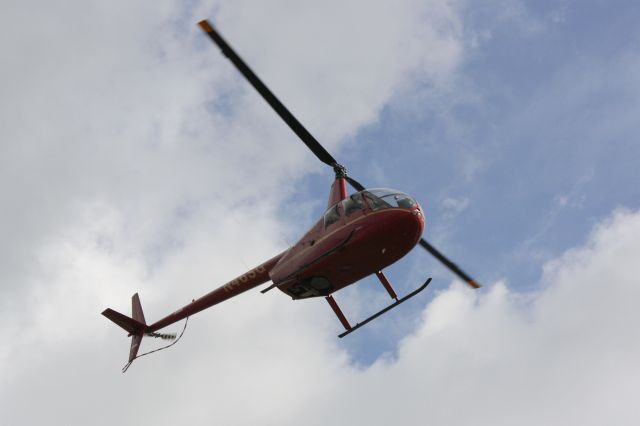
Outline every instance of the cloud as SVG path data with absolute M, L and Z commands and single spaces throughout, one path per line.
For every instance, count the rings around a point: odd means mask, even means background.
M 3 290 L 19 293 L 29 286 L 17 285 L 32 274 L 37 250 L 60 236 L 58 232 L 82 221 L 81 212 L 86 204 L 97 203 L 120 210 L 127 230 L 120 235 L 132 254 L 163 246 L 183 210 L 195 216 L 215 204 L 235 205 L 250 200 L 269 205 L 280 202 L 293 192 L 291 178 L 322 167 L 243 80 L 194 23 L 210 14 L 226 36 L 313 133 L 332 150 L 349 134 L 373 119 L 399 86 L 410 86 L 415 78 L 428 79 L 455 66 L 460 53 L 455 34 L 426 25 L 420 19 L 433 9 L 432 21 L 456 24 L 455 9 L 446 2 L 431 2 L 421 6 L 409 1 L 389 6 L 367 2 L 346 11 L 338 1 L 319 7 L 313 2 L 292 12 L 288 2 L 273 3 L 227 2 L 213 8 L 198 4 L 189 9 L 179 2 L 152 8 L 121 3 L 88 6 L 82 2 L 69 2 L 59 8 L 43 2 L 35 15 L 32 7 L 15 5 L 3 15 L 3 51 L 11 58 L 4 67 L 0 164 L 3 201 L 0 224 L 4 242 L 0 247 Z M 405 45 L 416 54 L 400 55 Z M 438 66 L 425 68 L 429 61 Z
M 457 285 L 441 293 L 424 311 L 424 323 L 415 334 L 405 339 L 400 348 L 397 362 L 379 362 L 366 375 L 379 375 L 379 382 L 370 386 L 410 393 L 403 396 L 403 406 L 415 416 L 409 424 L 437 423 L 458 424 L 599 424 L 606 422 L 617 424 L 635 424 L 640 415 L 631 395 L 637 394 L 640 370 L 634 361 L 640 353 L 640 346 L 633 325 L 639 317 L 635 305 L 640 289 L 632 269 L 640 250 L 640 213 L 619 211 L 596 228 L 585 245 L 571 250 L 546 265 L 539 292 L 535 294 L 518 294 L 500 282 L 478 296 Z M 373 408 L 382 405 L 381 401 L 372 401 Z
M 2 242 L 0 246 L 3 297 L 0 325 L 6 343 L 0 350 L 0 412 L 9 424 L 154 423 L 225 424 L 559 424 L 635 424 L 640 416 L 631 399 L 637 394 L 639 346 L 631 324 L 637 323 L 635 265 L 639 250 L 640 214 L 620 210 L 596 229 L 587 243 L 548 263 L 538 294 L 518 294 L 501 282 L 477 294 L 456 285 L 439 293 L 425 308 L 414 332 L 401 341 L 396 358 L 383 358 L 366 368 L 355 365 L 335 334 L 339 326 L 323 300 L 293 302 L 277 293 L 251 292 L 192 318 L 183 339 L 174 348 L 137 361 L 125 376 L 118 373 L 128 351 L 128 338 L 98 314 L 106 306 L 127 312 L 131 293 L 140 291 L 147 318 L 153 320 L 243 272 L 241 258 L 253 265 L 281 248 L 279 236 L 290 232 L 287 216 L 290 178 L 318 165 L 236 74 L 191 22 L 211 12 L 226 36 L 320 140 L 336 150 L 345 137 L 373 119 L 391 98 L 424 78 L 437 82 L 456 66 L 461 55 L 457 3 L 444 1 L 385 3 L 328 3 L 325 10 L 314 1 L 296 10 L 291 2 L 228 2 L 184 11 L 181 2 L 148 9 L 147 5 L 68 3 L 67 8 L 42 3 L 36 16 L 20 5 L 3 15 L 2 27 L 13 35 L 0 41 L 13 60 L 4 70 L 2 116 L 8 118 L 1 135 Z M 148 339 L 143 350 L 158 346 Z
M 180 1 L 152 8 L 127 4 L 91 5 L 81 2 L 67 2 L 63 8 L 43 2 L 34 15 L 31 7 L 15 6 L 3 15 L 3 50 L 11 59 L 3 69 L 2 144 L 0 189 L 3 195 L 2 233 L 9 242 L 1 247 L 2 268 L 14 283 L 29 273 L 33 248 L 45 243 L 52 231 L 78 221 L 75 213 L 84 203 L 105 202 L 125 211 L 125 223 L 134 223 L 136 244 L 143 244 L 155 234 L 161 236 L 175 211 L 186 205 L 201 209 L 214 202 L 232 203 L 269 194 L 268 202 L 278 201 L 292 193 L 284 179 L 321 166 L 199 31 L 194 22 L 209 15 L 256 70 L 321 141 L 333 150 L 342 139 L 373 119 L 399 86 L 411 86 L 412 81 L 446 74 L 457 62 L 461 51 L 456 39 L 456 12 L 448 1 L 432 1 L 423 5 L 408 0 L 390 6 L 382 2 L 359 2 L 346 9 L 340 1 L 319 6 L 313 1 L 290 11 L 291 2 L 225 2 L 212 7 L 198 4 L 186 9 Z M 219 108 L 224 97 L 226 108 Z
M 225 367 L 215 373 L 216 388 L 208 394 L 226 408 L 209 406 L 230 424 L 236 416 L 227 401 L 249 398 L 256 410 L 247 420 L 290 418 L 270 398 L 296 399 L 289 391 L 316 380 L 317 370 L 307 368 L 319 362 L 337 371 L 349 358 L 333 342 L 334 324 L 323 303 L 292 303 L 280 294 L 249 294 L 198 316 L 180 344 L 182 356 L 150 357 L 147 367 L 123 377 L 116 373 L 128 343 L 122 334 L 98 314 L 108 306 L 127 312 L 131 293 L 139 290 L 150 321 L 243 272 L 242 260 L 253 265 L 280 250 L 282 235 L 291 235 L 288 211 L 297 177 L 321 166 L 199 31 L 195 23 L 208 15 L 287 105 L 332 152 L 362 126 L 373 121 L 389 99 L 420 81 L 443 80 L 461 58 L 456 4 L 448 1 L 408 1 L 388 5 L 384 2 L 328 3 L 306 2 L 293 11 L 291 2 L 218 2 L 214 6 L 176 2 L 153 6 L 116 2 L 101 4 L 72 1 L 61 4 L 12 4 L 0 18 L 0 45 L 7 59 L 3 67 L 0 139 L 0 189 L 4 203 L 0 212 L 1 332 L 8 343 L 0 349 L 0 411 L 10 424 L 41 422 L 75 424 L 97 415 L 96 422 L 165 419 L 165 409 L 177 395 L 160 389 L 198 379 L 200 368 L 218 363 Z M 194 422 L 206 422 L 212 411 L 196 409 L 203 401 L 183 402 Z M 121 400 L 125 395 L 131 402 L 142 399 L 156 403 L 138 407 Z M 249 364 L 262 367 L 246 375 Z
M 454 216 L 464 211 L 469 205 L 470 200 L 466 197 L 455 198 L 453 197 L 446 197 L 442 202 L 442 207 L 449 212 L 449 216 Z
M 634 325 L 638 320 L 636 301 L 640 295 L 634 266 L 640 251 L 640 212 L 618 211 L 596 227 L 586 243 L 547 263 L 538 293 L 524 295 L 513 291 L 504 283 L 496 283 L 483 292 L 474 292 L 458 284 L 440 292 L 424 309 L 419 327 L 401 342 L 397 357 L 381 359 L 368 368 L 354 366 L 333 334 L 338 326 L 323 303 L 295 303 L 280 297 L 265 297 L 255 291 L 192 320 L 184 339 L 174 349 L 140 360 L 124 377 L 113 363 L 114 349 L 121 347 L 124 358 L 127 339 L 115 339 L 98 327 L 100 319 L 87 316 L 90 324 L 78 324 L 74 331 L 32 342 L 28 355 L 20 358 L 30 366 L 16 377 L 2 374 L 10 388 L 3 388 L 3 413 L 30 423 L 45 419 L 58 423 L 78 423 L 92 414 L 98 423 L 187 422 L 194 424 L 299 424 L 302 418 L 306 424 L 417 424 L 432 423 L 461 424 L 603 424 L 633 425 L 640 417 L 635 400 L 638 390 L 640 344 Z M 64 313 L 48 322 L 64 323 Z M 40 410 L 26 409 L 36 399 Z M 313 411 L 319 407 L 332 407 L 328 410 Z

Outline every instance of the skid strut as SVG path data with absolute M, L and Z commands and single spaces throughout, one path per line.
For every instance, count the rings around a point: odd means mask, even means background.
M 352 327 L 331 295 L 327 296 L 326 299 L 334 312 L 346 330 L 346 331 L 338 335 L 339 339 L 349 334 L 397 306 L 416 295 L 426 288 L 432 279 L 428 278 L 424 284 L 415 290 L 400 299 L 398 299 L 389 283 L 381 272 L 377 273 L 377 274 L 383 284 L 389 293 L 391 297 L 395 299 L 396 301 Z
M 352 328 L 336 302 L 335 301 L 331 295 L 327 296 L 326 295 L 326 299 L 336 315 L 342 324 L 347 330 L 351 330 Z
M 389 282 L 386 277 L 382 272 L 383 271 L 377 271 L 376 275 L 388 293 L 392 299 L 398 300 L 398 299 L 397 295 Z

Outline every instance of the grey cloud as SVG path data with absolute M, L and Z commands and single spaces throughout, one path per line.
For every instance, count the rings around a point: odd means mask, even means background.
M 121 376 L 118 371 L 128 340 L 98 313 L 107 306 L 126 311 L 131 293 L 140 290 L 148 318 L 156 318 L 242 272 L 239 256 L 257 263 L 282 248 L 275 243 L 288 228 L 280 203 L 291 195 L 294 177 L 320 167 L 256 95 L 241 84 L 234 70 L 198 31 L 195 22 L 211 13 L 210 6 L 195 4 L 185 11 L 183 2 L 156 5 L 78 2 L 13 4 L 2 13 L 0 46 L 9 59 L 3 67 L 0 139 L 0 191 L 3 197 L 0 219 L 0 283 L 3 293 L 0 330 L 8 343 L 1 350 L 0 410 L 8 424 L 83 423 L 90 417 L 96 423 L 166 421 L 167 415 L 207 424 L 214 413 L 229 424 L 235 423 L 238 402 L 250 400 L 255 408 L 244 419 L 253 423 L 267 415 L 284 423 L 290 412 L 272 404 L 273 399 L 287 400 L 287 407 L 307 401 L 306 385 L 317 380 L 317 371 L 341 371 L 348 357 L 333 342 L 333 322 L 322 305 L 293 303 L 280 295 L 249 294 L 195 319 L 178 351 L 168 351 Z M 456 36 L 457 9 L 447 1 L 360 3 L 345 10 L 341 1 L 290 11 L 291 3 L 219 2 L 214 16 L 223 32 L 319 138 L 334 150 L 361 126 L 372 121 L 391 97 L 417 80 L 440 78 L 457 65 L 461 52 Z M 202 410 L 203 401 L 179 392 L 180 407 L 166 411 L 185 382 L 199 383 L 189 391 L 216 402 Z M 318 382 L 320 393 L 330 392 L 331 382 Z M 452 32 L 433 29 L 436 24 L 451 23 Z M 420 19 L 437 10 L 427 25 Z M 289 52 L 276 53 L 289 42 Z M 227 94 L 228 104 L 215 103 Z M 217 364 L 217 372 L 202 370 Z

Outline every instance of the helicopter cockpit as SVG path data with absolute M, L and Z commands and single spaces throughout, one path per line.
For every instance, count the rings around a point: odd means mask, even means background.
M 418 205 L 414 199 L 408 195 L 397 190 L 385 188 L 376 188 L 363 191 L 361 191 L 372 210 L 377 210 L 385 208 L 402 208 L 407 209 L 412 208 Z
M 365 210 L 368 206 L 372 211 L 391 208 L 398 208 L 409 209 L 419 205 L 413 198 L 406 194 L 396 190 L 385 188 L 373 188 L 356 193 L 351 195 L 345 199 L 329 208 L 326 212 L 324 216 L 325 227 L 339 221 L 342 215 L 350 216 L 356 212 Z

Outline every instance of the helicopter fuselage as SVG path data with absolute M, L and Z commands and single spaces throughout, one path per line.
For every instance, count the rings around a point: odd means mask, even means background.
M 369 189 L 347 196 L 345 187 L 341 179 L 337 179 L 331 189 L 329 207 L 320 219 L 298 242 L 288 249 L 151 325 L 145 330 L 153 332 L 193 314 L 238 295 L 259 285 L 272 281 L 271 289 L 276 287 L 294 299 L 325 296 L 378 272 L 406 255 L 420 240 L 425 223 L 421 207 L 413 198 L 399 191 L 387 189 Z
M 355 193 L 330 207 L 320 220 L 293 246 L 285 252 L 269 273 L 274 285 L 294 299 L 322 296 L 326 296 L 365 277 L 380 271 L 404 256 L 418 243 L 424 228 L 424 216 L 418 203 L 408 196 L 398 191 L 373 189 Z
M 311 134 L 278 99 L 205 19 L 199 23 L 200 27 L 221 50 L 237 69 L 319 160 L 334 169 L 335 179 L 331 188 L 327 211 L 304 236 L 290 248 L 159 320 L 151 324 L 146 322 L 138 294 L 132 296 L 132 316 L 129 317 L 109 308 L 103 311 L 103 315 L 122 328 L 132 337 L 127 368 L 137 355 L 143 335 L 164 338 L 168 337 L 155 331 L 272 280 L 272 285 L 262 290 L 263 294 L 276 287 L 294 299 L 301 299 L 324 296 L 346 331 L 338 336 L 343 337 L 424 290 L 431 280 L 427 279 L 422 286 L 403 297 L 398 297 L 382 270 L 404 256 L 418 243 L 428 252 L 474 289 L 480 285 L 421 236 L 425 225 L 425 217 L 419 204 L 411 197 L 399 191 L 387 189 L 368 189 L 347 174 L 346 170 Z M 372 274 L 376 275 L 394 302 L 352 327 L 331 294 Z M 347 182 L 359 192 L 348 195 L 346 188 Z

